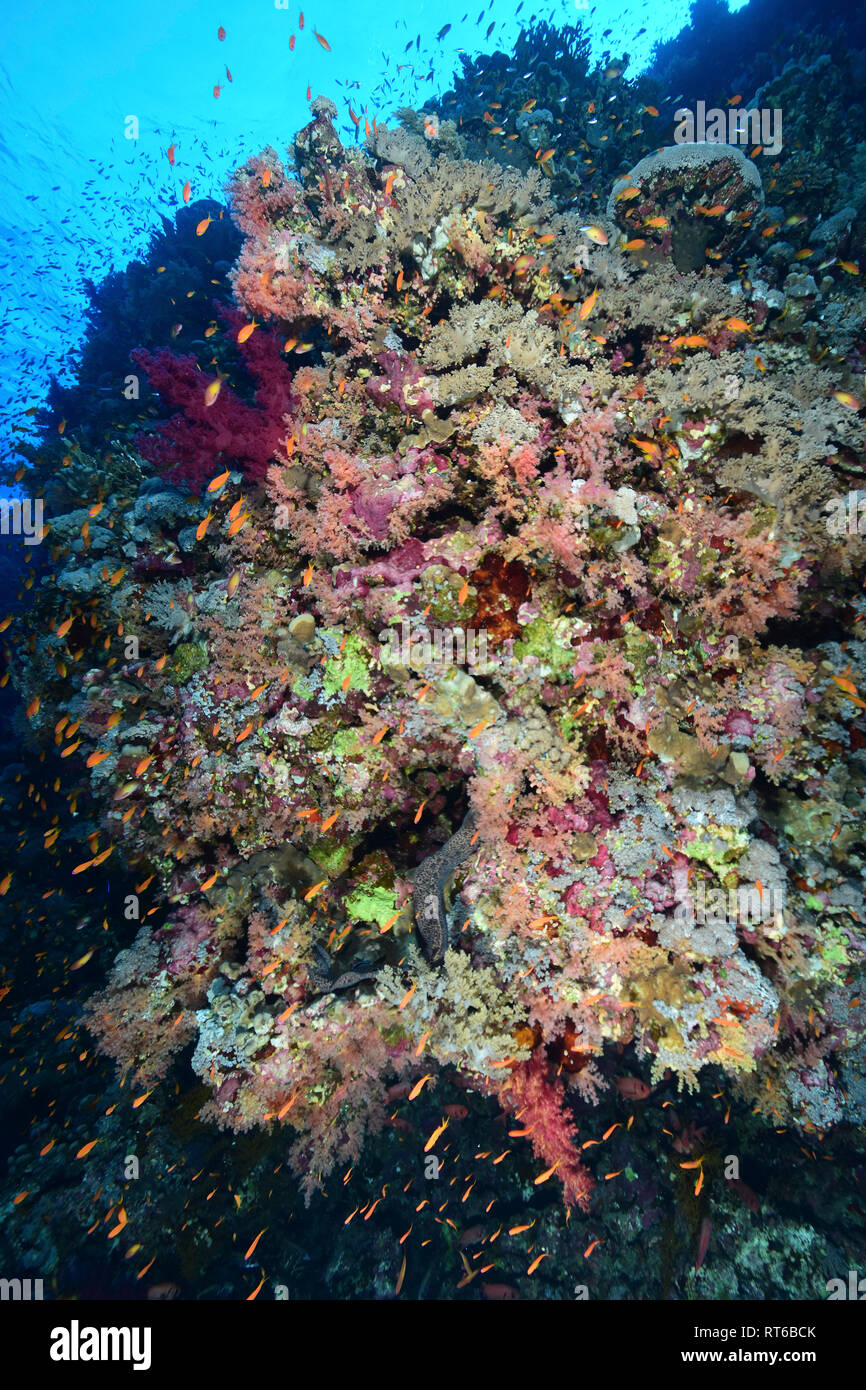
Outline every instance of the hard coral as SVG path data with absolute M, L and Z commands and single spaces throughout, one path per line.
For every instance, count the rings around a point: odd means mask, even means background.
M 613 184 L 607 206 L 607 218 L 618 220 L 630 237 L 646 238 L 670 254 L 679 271 L 701 270 L 708 252 L 718 259 L 737 248 L 763 208 L 764 198 L 760 174 L 756 166 L 736 146 L 689 142 L 666 147 L 644 158 Z

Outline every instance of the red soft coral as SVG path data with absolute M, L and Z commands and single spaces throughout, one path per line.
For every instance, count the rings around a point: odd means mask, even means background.
M 165 477 L 198 490 L 216 473 L 228 467 L 240 468 L 251 482 L 262 480 L 278 448 L 286 438 L 288 427 L 285 421 L 293 402 L 291 376 L 282 358 L 279 335 L 259 329 L 240 348 L 247 371 L 256 383 L 255 406 L 246 403 L 224 382 L 214 402 L 207 404 L 206 390 L 209 383 L 193 355 L 178 356 L 165 349 L 155 354 L 142 349 L 130 354 L 145 373 L 153 387 L 169 405 L 180 407 L 180 413 L 158 426 L 156 434 L 138 436 L 136 443 L 140 453 Z M 234 334 L 245 321 L 235 310 L 222 310 L 222 316 Z

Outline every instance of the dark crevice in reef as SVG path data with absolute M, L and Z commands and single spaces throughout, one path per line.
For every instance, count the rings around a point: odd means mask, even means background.
M 765 645 L 790 647 L 806 651 L 812 650 L 827 642 L 841 643 L 850 638 L 850 633 L 838 616 L 829 617 L 816 610 L 812 613 L 806 613 L 793 619 L 769 618 L 766 629 Z
M 476 523 L 474 512 L 462 502 L 452 499 L 426 513 L 421 524 L 415 526 L 412 539 L 427 543 L 440 540 L 445 542 L 458 530 L 464 527 L 468 529 L 474 527 Z
M 745 455 L 756 456 L 760 454 L 762 446 L 762 440 L 756 436 L 750 436 L 738 431 L 731 431 L 718 449 L 717 458 L 721 461 L 731 458 L 737 458 Z M 755 501 L 746 494 L 744 499 L 746 503 Z

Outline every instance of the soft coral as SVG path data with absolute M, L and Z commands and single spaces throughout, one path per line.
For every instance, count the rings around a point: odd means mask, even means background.
M 288 431 L 285 419 L 292 407 L 291 375 L 282 359 L 278 335 L 260 329 L 239 346 L 247 371 L 256 383 L 255 405 L 247 404 L 224 383 L 212 404 L 207 405 L 205 394 L 208 382 L 193 355 L 179 356 L 164 348 L 155 354 L 140 348 L 130 355 L 162 398 L 181 411 L 157 427 L 157 433 L 138 436 L 138 450 L 163 476 L 199 489 L 216 472 L 227 466 L 239 467 L 251 482 L 261 480 Z M 221 315 L 233 331 L 244 323 L 238 311 L 221 309 Z

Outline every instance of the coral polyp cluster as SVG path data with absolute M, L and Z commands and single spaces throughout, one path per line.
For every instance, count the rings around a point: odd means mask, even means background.
M 89 1006 L 90 1028 L 135 1083 L 154 1084 L 184 1047 L 210 1095 L 201 1114 L 232 1130 L 283 1126 L 308 1194 L 389 1120 L 389 1089 L 453 1067 L 466 1088 L 499 1098 L 571 1204 L 591 1201 L 593 1153 L 575 1147 L 574 1102 L 594 1103 L 609 1084 L 606 1056 L 629 1045 L 650 1080 L 691 1088 L 710 1067 L 774 1123 L 822 1127 L 857 1115 L 863 1096 L 848 1076 L 862 1046 L 861 807 L 865 645 L 858 639 L 860 537 L 831 535 L 825 508 L 853 485 L 862 437 L 844 396 L 853 356 L 813 361 L 807 343 L 773 334 L 768 307 L 723 258 L 761 230 L 760 175 L 736 150 L 724 166 L 732 216 L 716 218 L 719 161 L 692 162 L 678 184 L 637 168 L 629 178 L 641 198 L 610 201 L 626 232 L 588 207 L 557 211 L 544 173 L 465 159 L 454 122 L 417 117 L 371 132 L 366 149 L 342 147 L 329 101 L 319 99 L 286 164 L 269 148 L 236 172 L 230 199 L 244 242 L 232 275 L 236 309 L 222 312 L 216 373 L 166 351 L 137 359 L 175 415 L 137 437 L 140 483 L 107 471 L 103 511 L 55 516 L 56 568 L 38 603 L 52 625 L 18 676 L 43 695 L 35 726 L 50 738 L 62 699 L 103 842 L 117 846 L 158 903 Z M 683 216 L 685 187 L 690 215 L 722 228 L 701 268 L 660 225 L 653 247 L 626 247 L 641 218 Z M 241 355 L 253 385 L 245 400 L 227 379 Z

